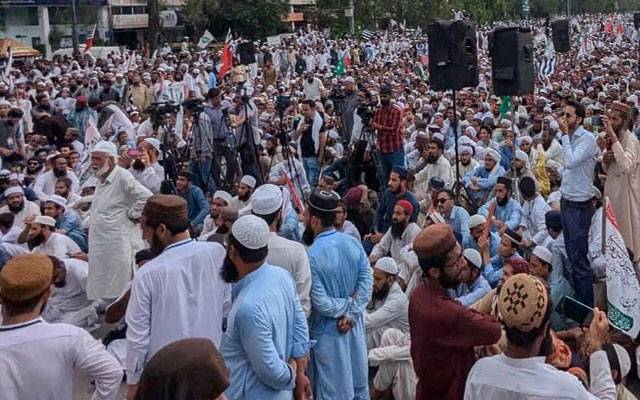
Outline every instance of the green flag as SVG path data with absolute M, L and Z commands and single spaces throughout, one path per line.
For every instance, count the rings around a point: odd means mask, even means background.
M 506 114 L 511 111 L 511 97 L 509 96 L 502 96 L 501 99 L 501 104 L 499 112 L 500 114 L 500 119 L 501 119 L 505 118 Z
M 338 63 L 334 70 L 334 76 L 336 77 L 340 77 L 345 73 L 345 69 L 344 60 L 341 58 Z

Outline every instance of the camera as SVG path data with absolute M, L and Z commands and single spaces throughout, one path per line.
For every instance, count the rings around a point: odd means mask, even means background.
M 163 102 L 159 103 L 151 103 L 151 113 L 150 117 L 154 130 L 157 130 L 159 126 L 163 125 L 165 120 L 165 115 L 170 114 L 177 113 L 180 107 L 172 102 Z
M 358 115 L 361 119 L 362 120 L 362 124 L 365 126 L 369 125 L 370 122 L 373 117 L 374 113 L 372 108 L 369 106 L 361 106 L 357 107 L 356 111 Z
M 200 99 L 186 99 L 182 104 L 183 107 L 187 110 L 193 115 L 197 115 L 201 113 L 202 112 L 204 108 L 203 101 Z

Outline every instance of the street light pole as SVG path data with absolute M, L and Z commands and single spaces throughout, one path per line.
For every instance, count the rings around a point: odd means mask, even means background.
M 76 57 L 79 55 L 79 45 L 77 27 L 77 15 L 76 0 L 71 0 L 72 10 L 72 38 L 73 56 Z
M 350 15 L 349 19 L 350 31 L 352 35 L 353 35 L 355 31 L 354 10 L 354 5 L 353 0 L 349 0 L 349 5 Z

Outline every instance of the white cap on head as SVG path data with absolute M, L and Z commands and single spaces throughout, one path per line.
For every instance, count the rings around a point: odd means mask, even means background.
M 18 186 L 12 186 L 14 187 L 10 187 L 5 190 L 4 193 L 5 198 L 8 198 L 10 195 L 18 193 L 22 195 L 24 195 L 24 192 L 22 188 Z
M 150 144 L 156 151 L 160 152 L 161 150 L 160 146 L 160 142 L 158 139 L 150 137 L 144 139 L 145 142 Z
M 57 195 L 50 195 L 46 200 L 46 202 L 52 202 L 56 204 L 62 206 L 60 207 L 66 208 L 67 202 L 68 201 L 61 196 Z
M 542 246 L 536 246 L 531 254 L 534 255 L 541 260 L 548 264 L 551 264 L 552 260 L 552 254 L 546 247 Z
M 35 222 L 42 225 L 46 225 L 51 227 L 55 227 L 56 221 L 54 218 L 48 216 L 44 216 L 40 215 L 42 216 L 38 216 L 35 218 Z
M 631 362 L 630 358 L 626 349 L 617 343 L 613 343 L 613 347 L 616 353 L 618 360 L 620 368 L 619 372 L 622 378 L 626 377 L 630 371 L 631 367 Z
M 252 195 L 250 200 L 253 213 L 260 215 L 269 215 L 275 212 L 281 208 L 283 203 L 283 197 L 281 189 L 277 186 L 272 184 L 264 184 L 266 185 L 259 186 Z
M 376 261 L 375 268 L 392 275 L 396 275 L 399 273 L 399 269 L 395 261 L 390 257 L 383 257 Z
M 228 204 L 226 205 L 230 205 L 232 200 L 232 196 L 227 192 L 225 191 L 219 190 L 214 193 L 213 198 L 214 200 L 218 198 L 222 199 L 223 200 Z
M 515 158 L 518 160 L 526 162 L 525 163 L 529 161 L 529 157 L 528 156 L 524 151 L 520 150 L 516 150 L 515 154 Z
M 463 255 L 474 267 L 480 269 L 482 266 L 482 258 L 480 254 L 477 250 L 470 248 L 468 248 L 464 250 Z
M 472 229 L 478 227 L 478 226 L 486 224 L 486 219 L 483 215 L 477 214 L 475 214 L 469 218 L 469 228 Z
M 492 159 L 497 163 L 500 163 L 501 159 L 501 156 L 499 152 L 492 148 L 486 148 L 485 155 L 485 156 L 489 156 Z
M 254 215 L 246 215 L 237 219 L 232 226 L 231 233 L 233 236 L 240 244 L 249 249 L 255 250 L 263 248 L 267 246 L 268 241 L 270 234 L 270 229 L 266 222 L 261 218 Z
M 531 137 L 532 136 L 524 135 L 519 138 L 521 143 L 524 142 L 528 142 L 526 143 L 531 144 L 533 140 Z
M 252 188 L 255 188 L 256 184 L 256 180 L 253 176 L 249 175 L 244 175 L 240 181 L 240 183 L 242 183 Z
M 92 153 L 101 152 L 99 153 L 104 153 L 111 157 L 116 158 L 118 157 L 116 145 L 114 143 L 102 140 L 95 145 L 92 151 Z

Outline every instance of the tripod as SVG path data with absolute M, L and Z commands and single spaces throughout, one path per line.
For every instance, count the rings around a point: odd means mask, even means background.
M 155 129 L 157 133 L 163 132 L 159 135 L 160 147 L 163 160 L 164 179 L 161 183 L 160 193 L 164 194 L 176 194 L 176 184 L 177 176 L 176 157 L 177 153 L 176 138 L 169 140 L 169 136 L 170 128 L 167 124 L 165 117 L 161 117 L 157 122 L 156 129 Z
M 250 120 L 249 111 L 250 110 L 249 97 L 244 92 L 244 91 L 240 85 L 238 89 L 243 104 L 244 114 L 244 120 L 240 128 L 240 137 L 238 149 L 242 165 L 243 174 L 252 175 L 257 181 L 257 187 L 263 183 L 263 176 L 262 167 L 259 161 L 259 156 L 257 150 L 257 144 L 255 143 L 253 127 Z

